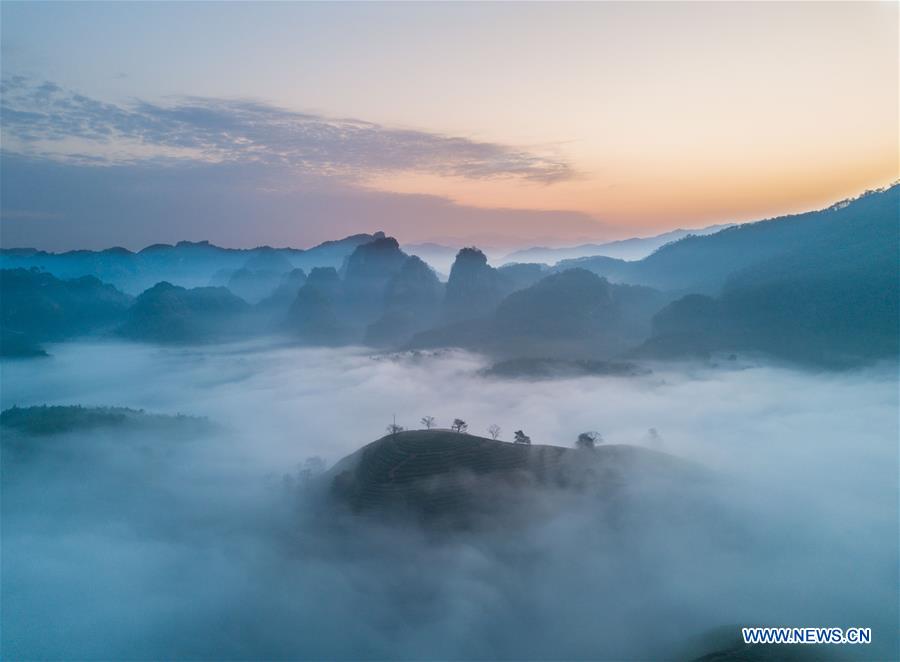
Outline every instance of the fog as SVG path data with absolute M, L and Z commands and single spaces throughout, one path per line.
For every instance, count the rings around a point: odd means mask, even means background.
M 839 656 L 883 658 L 897 656 L 898 584 L 898 398 L 896 365 L 849 372 L 807 372 L 751 360 L 701 365 L 654 365 L 650 375 L 529 381 L 488 379 L 477 374 L 486 364 L 477 356 L 455 351 L 410 355 L 377 355 L 366 349 L 302 349 L 260 343 L 209 348 L 165 349 L 146 345 L 73 343 L 49 347 L 50 359 L 2 364 L 2 408 L 40 404 L 112 405 L 209 418 L 209 430 L 183 438 L 117 429 L 32 438 L 32 453 L 14 458 L 4 449 L 2 506 L 3 654 L 10 658 L 211 658 L 640 659 L 697 655 L 716 649 L 705 636 L 715 628 L 754 625 L 873 627 L 873 645 L 836 651 Z M 293 477 L 306 458 L 320 455 L 329 465 L 383 434 L 395 415 L 398 424 L 415 429 L 421 416 L 432 415 L 442 427 L 458 416 L 479 436 L 498 423 L 505 441 L 520 427 L 537 443 L 572 446 L 579 431 L 599 430 L 607 443 L 645 445 L 707 466 L 714 478 L 694 486 L 690 501 L 655 504 L 644 518 L 613 525 L 589 503 L 567 502 L 563 509 L 538 513 L 527 526 L 442 534 L 350 516 L 324 517 L 323 503 Z

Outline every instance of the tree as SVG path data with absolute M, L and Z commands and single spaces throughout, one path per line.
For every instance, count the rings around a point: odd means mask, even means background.
M 455 431 L 459 433 L 466 432 L 468 427 L 467 423 L 461 419 L 457 418 L 453 421 L 451 428 Z
M 395 423 L 391 423 L 393 424 L 388 425 L 386 429 L 387 432 L 392 435 L 395 435 L 400 432 L 404 431 L 403 427 Z
M 525 444 L 530 445 L 531 441 L 530 437 L 525 434 L 522 430 L 518 430 L 514 432 L 514 443 L 519 444 Z
M 488 427 L 488 431 L 492 439 L 496 440 L 499 436 L 502 430 L 501 430 L 500 426 L 496 425 L 497 424 L 493 424 Z
M 421 422 L 424 427 L 429 430 L 435 425 L 435 418 L 432 416 L 425 416 L 421 418 Z
M 576 441 L 576 447 L 582 449 L 591 449 L 595 448 L 596 444 L 603 443 L 602 435 L 598 432 L 594 431 L 587 431 L 579 434 Z

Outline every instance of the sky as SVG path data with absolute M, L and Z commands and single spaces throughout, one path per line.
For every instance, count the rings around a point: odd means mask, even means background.
M 301 247 L 355 232 L 383 229 L 405 242 L 477 243 L 489 246 L 557 245 L 656 234 L 673 228 L 752 220 L 823 207 L 900 177 L 898 7 L 896 3 L 136 3 L 1 3 L 2 65 L 0 242 L 5 247 L 27 245 L 56 250 L 206 239 L 228 246 L 289 245 Z

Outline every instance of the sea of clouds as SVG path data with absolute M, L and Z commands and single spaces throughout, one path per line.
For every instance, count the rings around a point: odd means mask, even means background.
M 52 346 L 50 359 L 3 363 L 0 393 L 3 408 L 41 404 L 111 405 L 209 418 L 211 430 L 187 440 L 119 429 L 85 431 L 34 439 L 35 452 L 2 461 L 2 646 L 8 658 L 201 659 L 299 658 L 396 659 L 642 659 L 709 653 L 708 632 L 720 627 L 732 638 L 741 624 L 873 626 L 874 645 L 842 652 L 854 658 L 896 656 L 898 607 L 898 395 L 896 365 L 877 366 L 854 372 L 807 372 L 759 361 L 653 366 L 653 373 L 636 377 L 587 377 L 538 381 L 489 379 L 479 375 L 485 360 L 467 353 L 377 355 L 366 349 L 307 349 L 263 343 L 202 348 L 169 348 L 127 343 L 76 343 Z M 599 430 L 607 443 L 643 445 L 702 464 L 717 478 L 702 488 L 702 502 L 662 504 L 640 520 L 613 525 L 588 502 L 522 528 L 441 536 L 352 517 L 335 522 L 294 478 L 308 457 L 321 456 L 329 465 L 383 434 L 390 421 L 415 429 L 423 415 L 433 415 L 441 426 L 460 416 L 475 435 L 498 423 L 506 440 L 520 427 L 537 443 L 572 446 L 579 431 Z

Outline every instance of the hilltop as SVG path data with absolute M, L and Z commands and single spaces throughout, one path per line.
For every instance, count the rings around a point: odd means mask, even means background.
M 652 481 L 657 486 L 673 486 L 678 482 L 690 483 L 703 474 L 702 470 L 683 460 L 655 451 L 629 445 L 601 445 L 590 451 L 539 444 L 517 444 L 446 430 L 416 430 L 387 435 L 365 446 L 337 463 L 326 475 L 334 498 L 355 512 L 392 510 L 429 520 L 444 519 L 467 523 L 478 517 L 502 512 L 509 515 L 511 506 L 524 505 L 531 511 L 535 505 L 531 500 L 540 494 L 561 493 L 598 496 L 606 500 L 623 495 L 627 487 Z

